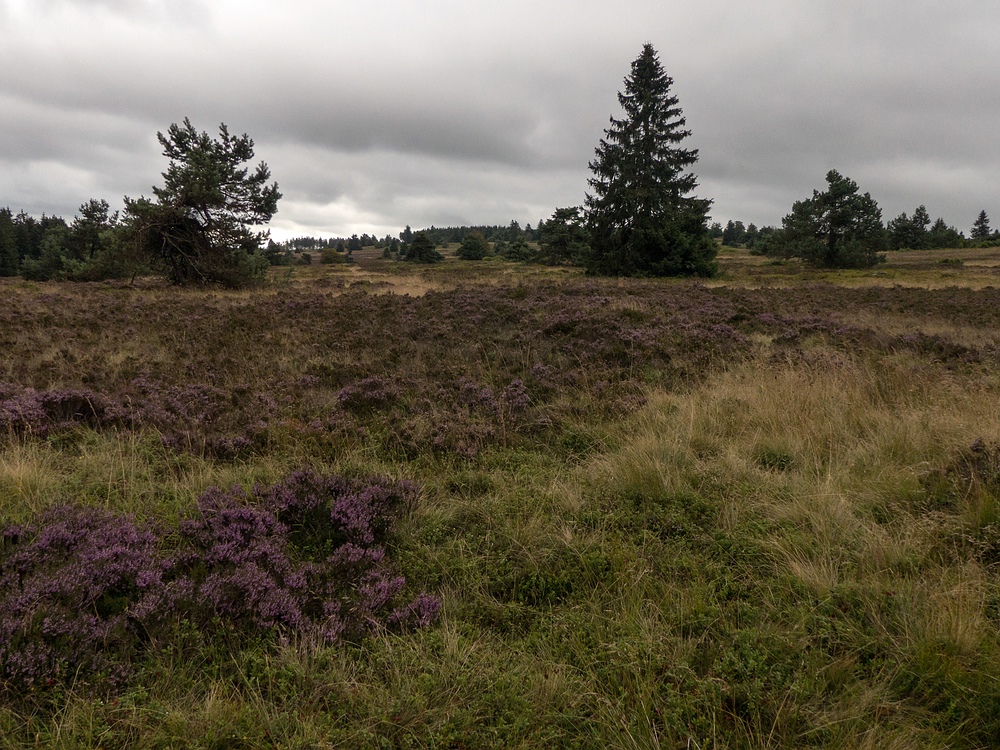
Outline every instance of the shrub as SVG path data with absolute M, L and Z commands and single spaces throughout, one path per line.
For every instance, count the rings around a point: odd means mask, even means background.
M 440 262 L 444 257 L 437 251 L 435 243 L 423 232 L 419 232 L 414 235 L 412 240 L 405 248 L 402 254 L 403 260 L 427 263 Z
M 349 259 L 346 253 L 338 252 L 334 247 L 327 247 L 322 250 L 320 256 L 320 262 L 323 264 L 337 264 L 348 263 Z
M 131 412 L 119 403 L 88 389 L 57 389 L 46 391 L 23 389 L 0 383 L 0 436 L 5 433 L 46 435 L 51 432 L 79 425 L 97 428 L 130 423 L 133 419 Z
M 478 231 L 468 233 L 456 252 L 457 257 L 466 260 L 481 260 L 490 254 L 490 248 L 482 233 Z
M 495 248 L 500 256 L 508 260 L 515 261 L 527 261 L 534 257 L 534 252 L 523 237 L 517 237 L 512 243 L 503 243 L 502 247 Z
M 211 489 L 200 496 L 197 513 L 171 532 L 103 509 L 63 506 L 49 510 L 31 524 L 0 529 L 0 690 L 13 693 L 67 682 L 100 673 L 104 684 L 117 685 L 130 675 L 132 658 L 166 636 L 183 619 L 210 633 L 221 624 L 242 636 L 264 636 L 271 632 L 296 633 L 326 643 L 363 637 L 383 628 L 424 627 L 436 618 L 441 602 L 434 596 L 402 597 L 406 582 L 387 561 L 385 550 L 396 517 L 411 508 L 418 494 L 415 484 L 382 480 L 359 482 L 301 471 L 270 487 Z

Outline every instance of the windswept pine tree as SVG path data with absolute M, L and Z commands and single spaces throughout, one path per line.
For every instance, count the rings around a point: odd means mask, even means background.
M 645 44 L 625 81 L 625 90 L 617 95 L 625 117 L 612 120 L 596 151 L 596 158 L 589 165 L 593 175 L 588 184 L 593 191 L 586 199 L 587 220 L 592 250 L 587 270 L 592 274 L 640 276 L 692 275 L 708 276 L 714 274 L 716 248 L 707 231 L 707 214 L 711 201 L 689 196 L 697 185 L 697 176 L 687 171 L 698 160 L 698 151 L 679 146 L 690 134 L 677 97 L 670 92 L 674 80 L 665 73 L 651 44 Z
M 260 249 L 269 236 L 267 231 L 254 231 L 253 227 L 266 224 L 277 210 L 277 203 L 281 196 L 276 182 L 269 185 L 270 171 L 262 161 L 253 172 L 242 165 L 254 157 L 254 142 L 248 135 L 233 136 L 224 123 L 220 125 L 218 140 L 196 129 L 186 117 L 182 125 L 172 124 L 166 134 L 156 133 L 164 154 L 170 160 L 163 187 L 152 188 L 157 200 L 125 198 L 125 224 L 137 253 L 155 259 L 165 267 L 171 281 L 178 284 L 216 283 L 232 287 L 244 286 L 262 279 L 268 263 Z
M 799 257 L 814 265 L 829 268 L 867 268 L 885 261 L 885 256 L 880 253 L 886 247 L 886 231 L 881 219 L 881 209 L 869 193 L 861 194 L 857 183 L 835 170 L 830 170 L 825 177 L 829 188 L 822 192 L 814 189 L 812 198 L 794 202 L 791 213 L 782 218 L 782 229 L 774 233 L 766 243 L 765 254 L 787 257 Z

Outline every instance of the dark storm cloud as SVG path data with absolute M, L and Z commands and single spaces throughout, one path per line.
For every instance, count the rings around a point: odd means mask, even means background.
M 214 131 L 219 122 L 252 135 L 285 195 L 273 226 L 284 232 L 396 231 L 404 224 L 537 221 L 557 206 L 582 203 L 594 147 L 617 107 L 616 93 L 645 40 L 657 46 L 693 132 L 689 145 L 701 149 L 699 194 L 714 199 L 714 218 L 774 223 L 836 167 L 874 194 L 888 218 L 921 204 L 965 231 L 980 208 L 999 213 L 1000 156 L 993 132 L 1000 108 L 993 93 L 1000 78 L 1000 55 L 995 55 L 1000 9 L 990 2 L 886 2 L 765 0 L 751 4 L 714 0 L 697 4 L 637 0 L 609 10 L 604 2 L 511 2 L 501 7 L 437 0 L 416 4 L 379 0 L 364 4 L 206 0 L 8 0 L 0 9 L 0 203 L 70 213 L 88 197 L 148 194 L 164 166 L 154 134 L 189 115 L 198 128 Z

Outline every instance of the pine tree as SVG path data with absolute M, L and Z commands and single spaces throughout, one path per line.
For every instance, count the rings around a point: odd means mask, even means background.
M 413 235 L 412 241 L 407 245 L 403 255 L 404 260 L 426 263 L 440 262 L 444 258 L 437 250 L 435 244 L 425 232 L 418 232 Z
M 881 210 L 869 193 L 860 194 L 858 184 L 835 170 L 830 170 L 825 177 L 829 188 L 822 193 L 814 189 L 812 198 L 794 202 L 791 213 L 782 218 L 783 227 L 766 244 L 766 253 L 786 257 L 800 257 L 817 266 L 832 268 L 866 268 L 885 261 L 885 256 L 880 254 L 886 243 L 886 232 L 881 220 Z
M 557 208 L 550 219 L 544 223 L 539 244 L 539 250 L 535 258 L 536 262 L 551 265 L 580 265 L 587 257 L 590 252 L 588 233 L 584 225 L 580 207 Z
M 157 137 L 170 163 L 164 177 L 164 186 L 152 188 L 157 200 L 125 198 L 125 224 L 132 243 L 140 253 L 160 260 L 174 284 L 213 283 L 236 287 L 259 281 L 269 265 L 260 248 L 270 235 L 265 231 L 254 231 L 253 227 L 266 224 L 277 210 L 277 201 L 282 197 L 276 182 L 268 186 L 270 171 L 262 161 L 252 173 L 242 165 L 254 156 L 254 143 L 248 135 L 233 136 L 224 123 L 219 126 L 219 139 L 213 139 L 206 131 L 200 134 L 186 117 L 182 125 L 172 124 L 166 134 L 157 133 Z
M 589 165 L 594 176 L 588 181 L 593 193 L 586 198 L 587 220 L 592 249 L 587 271 L 594 274 L 644 276 L 685 275 L 713 275 L 716 244 L 708 237 L 707 214 L 711 201 L 688 196 L 697 185 L 696 175 L 684 171 L 697 161 L 699 151 L 678 146 L 690 134 L 677 97 L 670 92 L 673 81 L 664 71 L 651 44 L 645 44 L 625 81 L 625 90 L 617 95 L 626 117 L 612 120 L 596 152 L 596 159 Z
M 887 234 L 889 246 L 891 250 L 909 249 L 918 250 L 930 247 L 931 241 L 929 228 L 931 221 L 925 206 L 921 204 L 914 212 L 912 218 L 907 216 L 905 212 L 895 219 L 890 221 L 887 227 Z

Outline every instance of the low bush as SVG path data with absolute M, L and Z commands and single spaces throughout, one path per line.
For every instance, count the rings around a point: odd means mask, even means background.
M 404 596 L 405 582 L 385 557 L 395 518 L 413 506 L 418 493 L 414 484 L 381 480 L 359 482 L 301 471 L 270 487 L 211 489 L 200 496 L 197 513 L 172 530 L 97 508 L 62 506 L 49 509 L 33 523 L 0 529 L 0 691 L 8 697 L 98 676 L 104 685 L 118 685 L 130 676 L 134 659 L 166 639 L 183 620 L 209 633 L 219 628 L 245 637 L 292 634 L 329 644 L 345 639 L 357 640 L 379 630 L 428 626 L 437 616 L 441 602 L 431 595 Z

